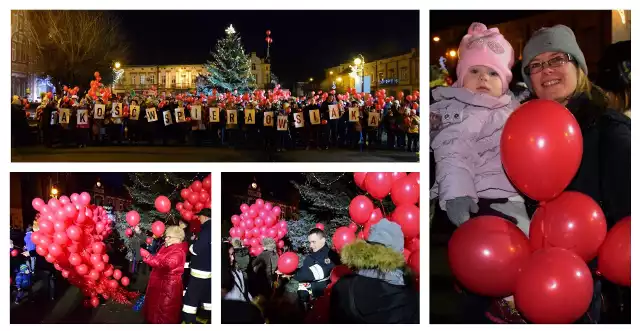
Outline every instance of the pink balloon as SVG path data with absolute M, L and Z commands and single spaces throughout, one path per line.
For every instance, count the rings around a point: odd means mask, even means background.
M 36 198 L 32 200 L 32 207 L 39 212 L 43 211 L 42 210 L 42 207 L 45 206 L 45 202 L 40 198 Z
M 267 228 L 266 226 L 262 226 L 261 228 L 260 226 L 260 234 L 264 235 L 266 234 L 268 229 Z
M 258 212 L 254 209 L 250 209 L 248 213 L 250 218 L 254 218 L 258 216 Z
M 278 223 L 278 227 L 281 229 L 286 231 L 287 229 L 287 222 L 283 220 Z
M 130 283 L 130 281 L 128 277 L 122 277 L 121 280 L 121 284 L 124 286 L 128 286 Z
M 249 210 L 249 206 L 247 204 L 243 204 L 240 206 L 240 210 L 244 213 L 248 211 Z
M 140 216 L 138 212 L 134 210 L 130 211 L 126 214 L 126 222 L 132 227 L 134 227 L 139 224 L 140 220 Z
M 258 212 L 258 217 L 262 218 L 264 219 L 268 214 L 269 216 L 270 212 L 263 209 Z
M 171 209 L 171 203 L 169 199 L 165 196 L 160 196 L 156 197 L 155 204 L 155 209 L 162 213 L 168 213 Z
M 122 277 L 122 273 L 121 270 L 117 269 L 116 268 L 113 272 L 113 278 L 117 280 L 118 280 Z
M 160 237 L 163 235 L 165 228 L 165 226 L 163 222 L 159 221 L 155 221 L 152 225 L 152 233 L 157 236 L 155 237 Z
M 76 193 L 72 193 L 74 194 L 71 194 L 70 198 L 71 202 L 76 203 L 77 203 L 79 199 L 79 195 Z
M 277 247 L 281 249 L 285 246 L 284 241 L 280 240 L 277 243 Z
M 232 238 L 236 237 L 239 237 L 237 233 L 237 228 L 233 227 L 229 230 L 229 234 Z
M 284 238 L 286 234 L 286 230 L 280 229 L 278 229 L 277 232 L 277 238 L 280 239 Z
M 267 211 L 271 211 L 273 209 L 273 205 L 269 202 L 266 202 L 264 205 L 264 209 Z
M 65 205 L 71 203 L 70 199 L 69 198 L 69 197 L 62 195 L 64 196 L 61 196 L 59 200 L 62 205 Z
M 84 206 L 90 204 L 91 198 L 90 194 L 86 192 L 82 192 L 80 195 L 79 200 L 80 204 Z
M 237 215 L 233 215 L 231 218 L 231 220 L 232 224 L 237 225 L 240 221 L 240 217 Z
M 325 227 L 324 224 L 320 223 L 316 223 L 315 227 L 319 229 L 324 231 Z
M 276 229 L 272 228 L 269 228 L 267 231 L 266 235 L 269 237 L 274 238 L 274 239 L 277 238 L 278 233 Z
M 354 232 L 354 233 L 358 230 L 358 226 L 357 224 L 352 222 L 352 223 L 349 224 L 348 228 Z
M 100 277 L 100 272 L 99 272 L 96 270 L 91 270 L 89 273 L 89 278 L 95 281 L 99 279 Z
M 253 237 L 259 237 L 261 233 L 260 230 L 260 228 L 256 228 L 254 227 L 251 231 Z
M 243 246 L 249 246 L 250 244 L 250 240 L 249 238 L 245 238 L 244 240 L 243 238 Z
M 68 244 L 69 240 L 65 232 L 56 232 L 54 235 L 54 242 L 62 246 L 66 246 Z
M 265 203 L 264 200 L 260 199 L 257 199 L 255 203 L 258 207 L 263 207 Z
M 63 205 L 55 198 L 51 198 L 48 202 L 48 206 L 51 207 L 53 211 L 57 211 Z
M 254 222 L 255 226 L 260 227 L 264 225 L 265 225 L 265 224 L 262 218 L 258 217 L 257 216 L 254 220 Z
M 196 192 L 200 192 L 202 189 L 202 182 L 198 180 L 197 180 L 193 182 L 191 186 L 192 191 Z
M 271 227 L 275 225 L 276 224 L 276 220 L 273 216 L 269 215 L 264 219 L 264 224 L 269 227 Z
M 70 204 L 67 204 L 63 207 L 65 215 L 67 218 L 74 219 L 77 217 L 78 211 L 75 206 Z
M 245 229 L 250 229 L 254 228 L 255 224 L 253 220 L 254 219 L 248 219 L 244 221 L 245 223 Z
M 281 208 L 278 206 L 276 206 L 272 208 L 272 215 L 277 218 L 279 218 L 281 214 Z

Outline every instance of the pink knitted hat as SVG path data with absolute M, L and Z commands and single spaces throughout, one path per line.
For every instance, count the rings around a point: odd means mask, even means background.
M 453 87 L 463 87 L 462 81 L 470 66 L 482 65 L 490 68 L 496 71 L 499 75 L 502 82 L 502 88 L 503 94 L 507 90 L 512 78 L 512 74 L 511 69 L 514 63 L 514 51 L 510 44 L 499 31 L 498 28 L 487 29 L 485 25 L 481 23 L 472 23 L 469 28 L 467 34 L 463 38 L 460 44 L 458 52 L 459 59 L 456 70 L 458 80 L 454 83 Z

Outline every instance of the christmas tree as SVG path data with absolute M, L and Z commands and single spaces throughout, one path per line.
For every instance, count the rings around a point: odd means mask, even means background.
M 288 234 L 294 250 L 308 246 L 308 232 L 315 227 L 317 223 L 322 223 L 327 237 L 327 242 L 331 248 L 332 237 L 336 229 L 343 226 L 347 226 L 352 222 L 349 212 L 349 204 L 354 197 L 365 193 L 358 188 L 353 179 L 353 173 L 305 173 L 306 179 L 304 183 L 291 182 L 299 191 L 301 197 L 299 219 L 288 224 Z M 383 210 L 388 213 L 392 210 L 393 204 L 388 197 L 383 202 Z M 374 201 L 375 207 L 382 207 L 378 201 Z
M 211 52 L 214 61 L 207 61 L 206 68 L 209 72 L 207 85 L 211 88 L 215 88 L 223 91 L 221 92 L 238 90 L 239 93 L 249 91 L 255 87 L 255 78 L 251 73 L 251 64 L 249 56 L 245 54 L 239 35 L 235 31 L 231 24 L 226 30 L 226 37 L 218 40 L 215 52 Z
M 172 225 L 176 225 L 181 218 L 180 214 L 175 208 L 176 203 L 183 201 L 180 195 L 181 189 L 189 187 L 194 180 L 201 180 L 209 174 L 207 173 L 199 174 L 191 173 L 128 173 L 130 184 L 125 186 L 133 200 L 133 204 L 130 210 L 115 213 L 115 221 L 114 227 L 127 249 L 127 259 L 131 258 L 132 250 L 130 245 L 129 238 L 125 233 L 126 229 L 130 227 L 126 220 L 126 214 L 131 210 L 137 211 L 140 215 L 140 222 L 138 225 L 142 234 L 151 233 L 151 224 L 157 220 L 165 222 L 167 226 Z M 158 212 L 155 208 L 155 201 L 157 197 L 162 195 L 168 197 L 172 204 L 172 208 L 170 212 L 166 214 Z

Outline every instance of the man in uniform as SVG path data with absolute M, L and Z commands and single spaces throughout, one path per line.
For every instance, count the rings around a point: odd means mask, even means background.
M 299 282 L 298 293 L 299 301 L 306 310 L 311 299 L 323 296 L 325 288 L 329 285 L 331 272 L 335 265 L 339 263 L 339 257 L 336 252 L 330 249 L 326 244 L 326 237 L 324 231 L 315 227 L 309 233 L 308 239 L 310 248 L 312 252 L 304 259 L 303 264 L 292 277 Z M 277 274 L 281 274 L 278 270 Z
M 188 325 L 196 322 L 197 311 L 200 305 L 209 315 L 211 312 L 211 280 L 212 276 L 211 267 L 211 224 L 210 220 L 211 210 L 206 208 L 201 211 L 199 216 L 199 220 L 202 226 L 197 239 L 190 245 L 189 250 L 191 255 L 190 264 L 190 278 L 188 282 L 188 287 L 184 298 L 183 311 L 185 316 L 184 320 Z

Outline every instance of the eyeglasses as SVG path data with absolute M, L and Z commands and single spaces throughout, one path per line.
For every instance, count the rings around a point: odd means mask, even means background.
M 576 61 L 570 54 L 565 53 L 552 58 L 545 62 L 538 62 L 532 63 L 525 67 L 525 72 L 527 75 L 536 74 L 543 70 L 547 67 L 555 68 L 560 67 L 566 64 L 566 63 Z

